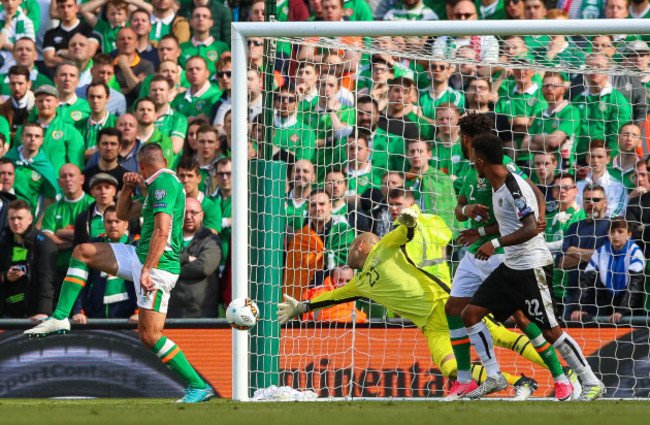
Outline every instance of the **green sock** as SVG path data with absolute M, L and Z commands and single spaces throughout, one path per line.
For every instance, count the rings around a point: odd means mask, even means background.
M 201 378 L 187 360 L 183 353 L 173 341 L 163 336 L 163 337 L 158 340 L 150 350 L 159 357 L 163 363 L 183 379 L 188 385 L 202 390 L 208 386 Z
M 51 316 L 60 320 L 69 317 L 74 304 L 79 294 L 85 285 L 88 277 L 89 267 L 81 261 L 74 258 L 70 258 L 69 267 L 62 285 L 62 288 L 55 312 Z
M 466 332 L 465 326 L 460 316 L 447 316 L 451 342 L 453 351 L 456 358 L 458 371 L 458 380 L 462 383 L 469 383 L 472 379 L 471 368 L 470 345 L 471 345 L 470 340 Z
M 554 348 L 549 342 L 545 340 L 539 327 L 533 323 L 531 323 L 523 330 L 530 340 L 533 346 L 540 356 L 545 362 L 554 378 L 563 375 L 564 373 Z

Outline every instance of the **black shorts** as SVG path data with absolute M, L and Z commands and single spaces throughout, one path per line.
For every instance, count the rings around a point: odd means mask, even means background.
M 502 322 L 508 319 L 515 311 L 520 310 L 532 322 L 544 329 L 549 329 L 558 325 L 555 313 L 555 303 L 550 291 L 552 283 L 553 268 L 552 264 L 542 267 L 523 270 L 510 269 L 503 262 L 495 269 L 481 285 L 472 298 L 470 304 L 486 308 L 492 313 L 498 321 Z

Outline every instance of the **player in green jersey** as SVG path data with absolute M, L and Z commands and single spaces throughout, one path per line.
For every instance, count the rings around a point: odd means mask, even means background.
M 185 194 L 181 183 L 172 171 L 166 168 L 167 162 L 159 144 L 144 144 L 138 154 L 140 173 L 125 173 L 124 186 L 117 203 L 117 217 L 123 221 L 143 216 L 141 240 L 137 248 L 130 245 L 109 243 L 87 243 L 79 245 L 74 249 L 56 310 L 53 315 L 25 333 L 29 337 L 43 337 L 54 334 L 67 332 L 70 328 L 69 315 L 76 299 L 86 283 L 90 267 L 133 282 L 136 286 L 138 313 L 138 328 L 140 340 L 189 385 L 184 396 L 179 402 L 194 402 L 207 401 L 215 395 L 211 387 L 204 382 L 192 367 L 175 343 L 162 334 L 171 290 L 177 281 L 180 271 L 179 255 L 182 249 Z M 133 200 L 135 187 L 143 182 L 147 187 L 147 194 L 143 202 Z
M 456 399 L 464 397 L 474 385 L 471 374 L 470 351 L 470 341 L 463 322 L 460 316 L 462 311 L 485 278 L 504 261 L 503 249 L 499 249 L 488 261 L 480 261 L 475 258 L 475 253 L 482 244 L 499 236 L 498 227 L 492 209 L 492 188 L 486 179 L 479 177 L 474 166 L 468 168 L 455 210 L 456 219 L 462 222 L 469 221 L 469 229 L 461 233 L 459 242 L 469 247 L 469 251 L 465 254 L 455 273 L 449 300 L 445 307 L 453 348 L 458 364 L 458 382 L 450 392 L 449 399 Z M 471 141 L 482 134 L 490 133 L 493 129 L 493 121 L 483 114 L 470 114 L 460 120 L 461 136 L 461 144 L 465 158 L 469 159 Z M 527 336 L 532 340 L 541 332 L 537 326 L 529 321 L 520 313 L 516 313 L 515 318 L 520 328 L 525 330 Z M 560 364 L 550 353 L 543 353 L 543 358 L 554 376 L 563 374 Z M 540 206 L 540 226 L 545 227 L 544 215 L 545 207 L 544 196 L 535 185 L 527 179 L 528 184 L 532 187 Z M 525 174 L 508 158 L 504 156 L 504 164 L 509 171 L 526 178 Z M 534 391 L 533 387 L 519 389 L 522 392 Z

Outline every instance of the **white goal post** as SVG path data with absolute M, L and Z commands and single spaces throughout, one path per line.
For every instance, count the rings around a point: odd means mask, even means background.
M 370 37 L 393 36 L 418 37 L 485 35 L 503 36 L 512 35 L 551 35 L 650 34 L 650 26 L 645 19 L 621 19 L 617 20 L 521 20 L 398 22 L 350 22 L 342 23 L 320 22 L 298 22 L 232 23 L 232 30 L 232 162 L 232 177 L 233 181 L 232 204 L 232 299 L 249 296 L 249 289 L 251 263 L 249 257 L 251 224 L 249 220 L 248 119 L 247 86 L 247 39 L 251 37 L 295 38 L 318 37 Z M 232 339 L 232 400 L 246 401 L 250 396 L 249 333 L 233 330 Z M 284 198 L 284 192 L 276 195 Z

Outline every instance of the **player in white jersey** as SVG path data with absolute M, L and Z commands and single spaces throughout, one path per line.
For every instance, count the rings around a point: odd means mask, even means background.
M 488 378 L 475 390 L 467 395 L 471 398 L 477 398 L 507 388 L 507 383 L 501 373 L 495 355 L 492 339 L 481 319 L 491 312 L 497 320 L 504 321 L 518 309 L 543 331 L 530 340 L 541 355 L 555 356 L 554 347 L 582 380 L 583 389 L 579 400 L 588 401 L 601 397 L 605 392 L 605 386 L 594 374 L 576 342 L 558 326 L 554 311 L 554 302 L 549 290 L 552 280 L 553 259 L 537 224 L 539 213 L 538 204 L 531 188 L 522 178 L 510 172 L 503 164 L 503 148 L 499 138 L 491 135 L 482 135 L 473 140 L 470 154 L 479 177 L 488 179 L 493 189 L 492 205 L 501 236 L 484 243 L 476 253 L 477 260 L 488 260 L 501 245 L 505 252 L 505 261 L 491 273 L 474 295 L 462 314 L 468 335 L 486 369 Z M 556 398 L 567 401 L 571 396 L 574 389 L 563 374 L 559 380 L 554 374 Z

